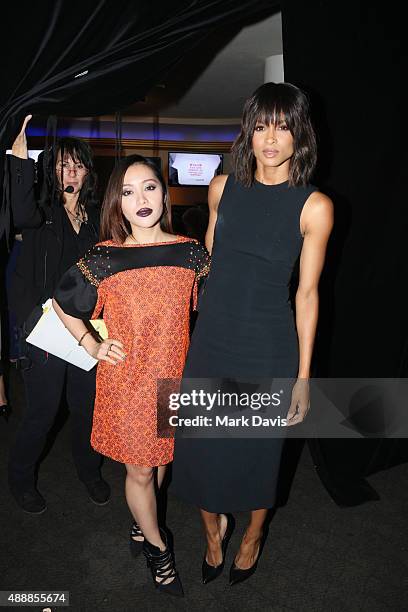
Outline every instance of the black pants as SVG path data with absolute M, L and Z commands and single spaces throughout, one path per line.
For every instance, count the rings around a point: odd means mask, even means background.
M 94 481 L 100 478 L 101 455 L 91 448 L 90 442 L 95 394 L 96 367 L 87 372 L 33 346 L 26 344 L 27 360 L 23 360 L 28 368 L 22 370 L 26 394 L 26 407 L 9 456 L 9 483 L 11 488 L 18 491 L 24 491 L 34 486 L 36 467 L 40 456 L 45 446 L 47 436 L 54 422 L 64 393 L 70 411 L 72 428 L 72 452 L 79 478 L 84 482 Z

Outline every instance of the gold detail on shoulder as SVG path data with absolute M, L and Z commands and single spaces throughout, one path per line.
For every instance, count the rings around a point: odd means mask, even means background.
M 200 269 L 198 273 L 196 275 L 196 279 L 197 281 L 203 277 L 207 276 L 209 274 L 210 268 L 210 263 L 208 263 Z
M 82 259 L 76 264 L 82 273 L 87 279 L 90 283 L 96 287 L 98 287 L 100 283 L 99 282 L 91 272 L 87 266 L 86 265 L 84 259 Z

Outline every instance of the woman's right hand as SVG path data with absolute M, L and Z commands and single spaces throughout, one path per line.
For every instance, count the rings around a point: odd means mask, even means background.
M 20 133 L 17 136 L 12 146 L 12 154 L 17 157 L 24 159 L 28 159 L 27 139 L 25 130 L 28 123 L 31 119 L 33 115 L 27 115 L 24 120 Z
M 94 341 L 91 346 L 86 346 L 84 341 L 84 345 L 88 353 L 93 357 L 99 361 L 105 361 L 113 365 L 117 365 L 125 360 L 126 356 L 122 349 L 123 349 L 123 345 L 120 341 L 108 338 L 100 342 Z

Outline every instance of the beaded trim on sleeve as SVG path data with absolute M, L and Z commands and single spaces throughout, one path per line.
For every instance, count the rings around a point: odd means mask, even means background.
M 99 282 L 93 275 L 89 269 L 86 265 L 83 259 L 82 259 L 76 264 L 82 273 L 87 279 L 90 283 L 96 287 L 100 286 L 99 285 Z
M 208 275 L 210 270 L 210 265 L 209 263 L 199 270 L 199 271 L 196 275 L 196 279 L 197 281 L 203 277 Z

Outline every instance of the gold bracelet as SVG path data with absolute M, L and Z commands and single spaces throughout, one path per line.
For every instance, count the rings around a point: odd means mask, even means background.
M 88 329 L 82 336 L 78 342 L 78 345 L 81 346 L 82 341 L 86 335 L 91 333 L 90 329 L 89 331 Z

